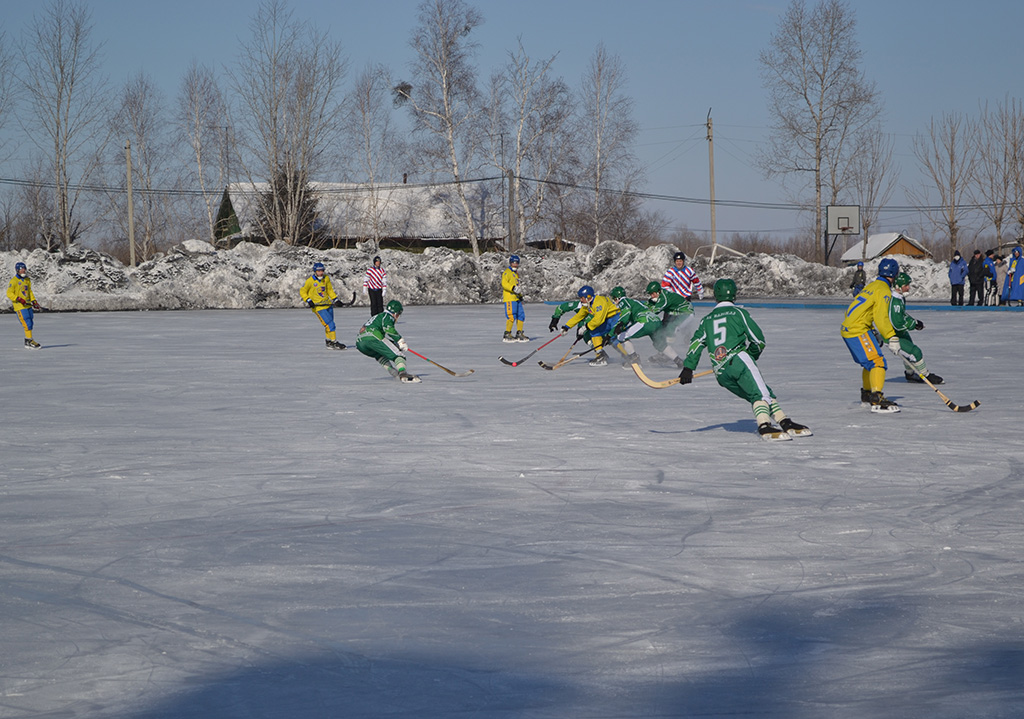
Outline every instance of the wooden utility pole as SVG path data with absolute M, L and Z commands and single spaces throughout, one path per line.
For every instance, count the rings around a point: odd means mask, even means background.
M 132 179 L 132 165 L 130 145 L 130 140 L 126 140 L 125 151 L 126 151 L 127 179 L 126 185 L 127 189 L 128 230 L 130 261 L 130 266 L 134 268 L 136 263 L 134 232 L 133 202 Z
M 715 181 L 714 174 L 713 131 L 713 124 L 711 116 L 711 108 L 709 108 L 706 124 L 707 130 L 707 139 L 709 143 L 709 172 L 710 194 L 710 222 L 712 247 L 711 262 L 713 264 L 717 248 L 716 233 Z

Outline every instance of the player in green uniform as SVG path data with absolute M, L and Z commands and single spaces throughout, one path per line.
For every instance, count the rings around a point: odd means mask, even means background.
M 692 383 L 694 369 L 698 366 L 702 352 L 706 347 L 718 383 L 737 396 L 751 403 L 759 434 L 766 440 L 789 439 L 793 436 L 808 436 L 812 434 L 808 428 L 791 420 L 782 410 L 772 390 L 766 383 L 756 363 L 766 344 L 763 333 L 745 308 L 735 306 L 736 286 L 732 279 L 723 278 L 716 281 L 713 291 L 717 304 L 701 321 L 693 335 L 680 377 L 681 385 Z M 778 427 L 772 424 L 773 419 L 778 423 Z
M 385 311 L 372 317 L 361 327 L 356 343 L 356 349 L 363 354 L 377 360 L 393 377 L 397 377 L 404 382 L 420 382 L 419 378 L 407 372 L 404 353 L 409 348 L 395 327 L 395 323 L 403 311 L 403 307 L 399 301 L 393 300 L 387 303 Z
M 900 350 L 899 356 L 903 361 L 905 369 L 905 377 L 908 382 L 923 383 L 922 375 L 935 385 L 943 384 L 942 377 L 928 372 L 923 357 L 923 351 L 911 339 L 910 330 L 924 330 L 924 323 L 911 317 L 905 310 L 905 297 L 909 293 L 911 278 L 906 272 L 900 272 L 895 279 L 892 291 L 892 298 L 889 309 L 890 320 L 899 339 Z
M 647 304 L 627 297 L 624 288 L 617 286 L 610 293 L 610 297 L 618 304 L 620 314 L 618 323 L 613 332 L 617 345 L 626 355 L 623 366 L 628 367 L 633 363 L 641 364 L 639 355 L 631 341 L 633 338 L 650 337 L 656 350 L 673 361 L 681 368 L 684 362 L 670 345 L 669 346 L 663 332 L 661 318 L 654 312 L 650 310 Z
M 646 287 L 646 291 L 650 298 L 646 307 L 651 311 L 662 315 L 662 325 L 659 331 L 660 336 L 659 341 L 663 340 L 665 344 L 670 343 L 683 323 L 692 317 L 694 312 L 690 298 L 679 294 L 664 286 L 657 281 L 650 281 Z M 665 364 L 673 360 L 664 353 L 660 352 L 651 357 L 652 364 Z M 676 361 L 676 366 L 681 366 L 681 361 Z

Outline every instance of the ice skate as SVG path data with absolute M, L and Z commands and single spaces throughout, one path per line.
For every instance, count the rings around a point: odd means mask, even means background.
M 39 349 L 42 345 L 33 339 L 26 338 L 24 342 L 25 349 Z
M 812 432 L 809 428 L 794 421 L 787 417 L 782 419 L 779 423 L 780 428 L 791 436 L 796 437 L 812 436 Z
M 765 422 L 758 425 L 758 432 L 762 440 L 767 441 L 788 441 L 792 439 L 789 433 L 773 425 L 769 422 Z
M 880 392 L 871 392 L 871 411 L 875 413 L 896 413 L 900 412 L 900 408 L 898 404 L 887 398 Z
M 398 373 L 398 377 L 402 383 L 418 383 L 422 380 L 417 376 L 411 374 L 404 370 L 403 370 Z
M 505 331 L 503 337 L 503 342 L 509 343 L 517 341 L 513 336 L 511 331 Z
M 631 365 L 634 364 L 641 365 L 641 359 L 639 353 L 634 352 L 625 356 L 622 363 L 623 368 L 627 369 L 631 369 Z
M 871 406 L 871 396 L 872 394 L 870 390 L 862 388 L 860 392 L 860 401 L 862 406 L 867 407 Z
M 648 361 L 653 365 L 660 366 L 670 366 L 674 363 L 666 355 L 659 353 L 651 356 Z
M 346 345 L 343 344 L 334 340 L 326 339 L 326 348 L 333 350 L 342 350 L 346 349 Z
M 607 354 L 603 350 L 599 350 L 596 356 L 589 362 L 589 366 L 606 366 L 608 362 Z
M 518 342 L 529 342 L 530 338 L 526 336 L 522 330 L 521 330 L 516 333 L 514 339 Z

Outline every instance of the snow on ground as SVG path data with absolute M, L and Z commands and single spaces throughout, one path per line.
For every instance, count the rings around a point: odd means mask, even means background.
M 216 250 L 206 242 L 188 240 L 165 254 L 130 269 L 111 257 L 77 245 L 62 253 L 30 252 L 0 252 L 0 266 L 12 274 L 15 261 L 25 261 L 42 305 L 61 310 L 224 309 L 284 308 L 301 306 L 298 291 L 316 261 L 324 262 L 338 294 L 347 302 L 355 292 L 357 305 L 368 305 L 361 291 L 364 274 L 377 252 L 371 242 L 354 249 L 321 251 L 277 243 L 269 247 L 244 242 L 230 250 Z M 560 301 L 575 297 L 580 286 L 587 283 L 604 293 L 621 284 L 631 296 L 641 296 L 649 280 L 660 279 L 677 249 L 667 244 L 645 250 L 609 241 L 586 253 L 524 251 L 520 268 L 521 284 L 529 302 Z M 420 254 L 391 250 L 378 251 L 389 274 L 390 295 L 408 305 L 489 303 L 501 301 L 500 276 L 509 256 L 502 253 L 486 253 L 480 257 L 444 248 L 431 248 Z M 745 297 L 849 298 L 853 268 L 828 267 L 787 255 L 753 254 L 738 258 L 722 253 L 713 265 L 703 256 L 691 261 L 709 292 L 718 277 L 733 277 Z M 897 257 L 914 279 L 912 297 L 949 301 L 946 263 Z M 870 274 L 878 268 L 876 260 L 865 265 Z
M 533 361 L 561 357 L 570 339 L 562 338 L 516 369 L 498 363 L 498 354 L 517 359 L 541 343 L 503 344 L 500 306 L 410 307 L 398 325 L 413 349 L 453 369 L 477 371 L 460 380 L 413 356 L 422 384 L 400 385 L 359 353 L 325 351 L 320 327 L 307 310 L 57 313 L 37 317 L 38 352 L 25 351 L 12 317 L 0 337 L 4 433 L 0 439 L 0 615 L 0 715 L 7 717 L 117 717 L 121 719 L 397 717 L 909 717 L 1011 717 L 1024 705 L 1023 451 L 1018 440 L 1020 313 L 924 311 L 920 340 L 932 370 L 948 378 L 942 390 L 956 403 L 983 402 L 974 413 L 955 414 L 926 386 L 908 385 L 892 370 L 886 392 L 905 408 L 898 416 L 875 416 L 859 406 L 859 373 L 838 336 L 840 309 L 755 308 L 770 343 L 760 366 L 792 417 L 813 427 L 815 436 L 771 445 L 756 438 L 750 408 L 705 377 L 686 387 L 652 390 L 618 367 L 590 368 L 580 361 L 547 373 Z M 339 339 L 350 343 L 366 309 L 338 310 Z M 527 332 L 543 332 L 550 306 L 527 307 Z M 658 379 L 675 372 L 649 367 Z

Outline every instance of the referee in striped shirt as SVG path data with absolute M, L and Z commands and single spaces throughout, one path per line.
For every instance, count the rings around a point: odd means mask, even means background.
M 370 311 L 371 317 L 379 314 L 384 311 L 384 307 L 383 298 L 386 293 L 387 285 L 387 272 L 381 267 L 381 258 L 375 255 L 372 266 L 366 272 L 363 284 L 363 292 L 368 295 L 370 306 Z

